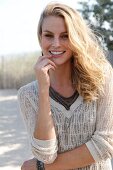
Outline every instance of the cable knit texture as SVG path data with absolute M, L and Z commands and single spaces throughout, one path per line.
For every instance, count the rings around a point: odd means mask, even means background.
M 31 145 L 32 151 L 35 157 L 45 163 L 52 163 L 56 158 L 58 153 L 60 153 L 71 150 L 85 143 L 96 163 L 87 166 L 83 168 L 78 168 L 78 170 L 112 170 L 111 163 L 111 159 L 113 156 L 113 73 L 111 69 L 107 68 L 106 67 L 105 72 L 106 79 L 104 87 L 105 94 L 98 99 L 97 101 L 93 101 L 89 103 L 84 103 L 82 98 L 80 95 L 77 99 L 71 106 L 69 110 L 68 110 L 62 105 L 54 100 L 50 97 L 51 110 L 56 132 L 57 139 L 47 140 L 43 141 L 41 140 L 35 139 L 33 135 L 35 124 L 36 119 L 38 119 L 38 82 L 34 81 L 24 86 L 19 89 L 18 94 L 19 103 L 22 115 L 24 119 L 28 132 Z

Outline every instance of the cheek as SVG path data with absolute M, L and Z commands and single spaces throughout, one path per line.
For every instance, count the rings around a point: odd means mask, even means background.
M 69 51 L 70 49 L 70 45 L 69 41 L 66 41 L 62 43 L 64 47 L 65 46 Z
M 73 54 L 72 49 L 71 51 L 68 47 L 67 52 L 67 54 L 70 56 L 74 55 Z
M 49 47 L 50 43 L 48 40 L 44 39 L 42 39 L 41 42 L 41 48 L 43 48 L 44 49 Z

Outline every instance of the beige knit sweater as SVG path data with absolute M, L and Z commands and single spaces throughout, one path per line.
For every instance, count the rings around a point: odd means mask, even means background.
M 113 156 L 113 72 L 106 68 L 106 80 L 104 88 L 105 91 L 105 95 L 100 97 L 98 101 L 93 101 L 90 103 L 83 103 L 83 99 L 80 95 L 75 102 L 71 105 L 70 110 L 66 110 L 64 106 L 58 103 L 50 97 L 50 100 L 52 115 L 54 122 L 57 137 L 56 139 L 43 141 L 34 138 L 33 135 L 35 125 L 35 121 L 38 116 L 38 82 L 36 81 L 30 83 L 24 86 L 19 89 L 18 94 L 19 103 L 22 115 L 24 119 L 28 132 L 31 145 L 32 151 L 35 157 L 45 163 L 52 163 L 56 158 L 58 153 L 62 153 L 62 152 L 71 150 L 83 144 L 87 144 L 86 145 L 94 159 L 96 163 L 83 168 L 77 168 L 80 170 L 112 170 L 111 163 L 111 159 Z

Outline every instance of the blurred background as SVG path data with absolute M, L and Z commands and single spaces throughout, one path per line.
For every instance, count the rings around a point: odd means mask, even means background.
M 32 157 L 29 146 L 27 133 L 19 110 L 17 98 L 17 90 L 22 86 L 36 79 L 35 78 L 33 67 L 41 53 L 37 37 L 37 27 L 40 14 L 43 9 L 48 2 L 52 2 L 49 0 L 0 0 L 0 170 L 19 170 L 21 165 L 23 161 Z M 92 28 L 99 37 L 100 42 L 102 46 L 106 49 L 107 53 L 107 57 L 113 67 L 113 0 L 60 0 L 56 2 L 62 2 L 74 8 L 79 10 L 82 16 L 86 19 L 87 23 L 91 25 Z

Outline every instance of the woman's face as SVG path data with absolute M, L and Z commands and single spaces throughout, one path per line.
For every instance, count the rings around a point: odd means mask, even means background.
M 63 64 L 67 62 L 70 62 L 70 58 L 72 57 L 72 52 L 69 47 L 69 40 L 66 26 L 63 18 L 62 17 L 50 16 L 46 18 L 45 18 L 42 25 L 41 45 L 42 50 L 44 55 L 50 55 L 52 56 L 51 60 L 56 64 L 59 65 Z

